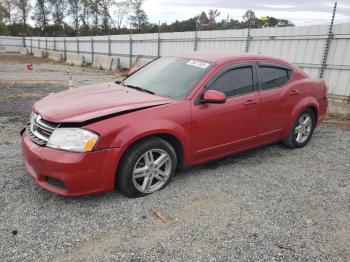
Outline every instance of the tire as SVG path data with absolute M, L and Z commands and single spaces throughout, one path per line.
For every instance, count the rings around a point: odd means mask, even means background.
M 166 187 L 170 181 L 175 172 L 177 164 L 177 157 L 174 148 L 166 141 L 157 137 L 151 137 L 136 143 L 127 150 L 122 159 L 120 167 L 116 176 L 116 188 L 124 195 L 131 198 L 142 197 L 153 193 Z
M 300 148 L 305 146 L 310 140 L 314 131 L 316 122 L 315 119 L 315 115 L 313 111 L 309 108 L 308 108 L 300 114 L 294 124 L 291 130 L 287 139 L 283 140 L 282 143 L 287 146 L 293 148 Z M 309 124 L 305 124 L 306 119 L 309 119 L 310 123 Z

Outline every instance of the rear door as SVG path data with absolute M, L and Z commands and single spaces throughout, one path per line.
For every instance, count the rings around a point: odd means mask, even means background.
M 257 79 L 254 64 L 250 63 L 243 63 L 227 66 L 220 70 L 206 85 L 205 90 L 213 89 L 225 93 L 227 97 L 227 101 L 222 104 L 204 104 L 198 103 L 200 95 L 192 106 L 192 153 L 194 163 L 224 155 L 243 149 L 251 145 L 256 137 L 258 124 L 259 112 L 259 95 L 257 91 Z
M 266 62 L 258 62 L 257 66 L 259 82 L 260 106 L 260 115 L 258 131 L 257 141 L 261 143 L 272 141 L 280 139 L 281 132 L 288 113 L 285 106 L 281 103 L 285 95 L 292 73 L 291 68 L 281 64 Z

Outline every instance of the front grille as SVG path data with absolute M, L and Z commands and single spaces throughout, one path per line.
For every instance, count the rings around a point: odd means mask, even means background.
M 32 133 L 30 129 L 30 125 L 29 124 L 26 128 L 27 135 L 28 135 L 31 140 L 32 141 L 37 144 L 41 146 L 45 146 L 47 141 L 41 139 L 36 136 Z
M 45 146 L 48 141 L 54 129 L 58 127 L 58 124 L 50 122 L 41 118 L 41 116 L 36 114 L 32 113 L 30 120 L 30 124 L 28 125 L 26 129 L 29 136 L 32 141 L 37 144 L 41 146 Z

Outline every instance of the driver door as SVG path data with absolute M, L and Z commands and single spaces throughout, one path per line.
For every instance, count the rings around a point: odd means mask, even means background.
M 256 72 L 253 63 L 244 63 L 231 65 L 219 70 L 217 74 L 206 84 L 205 90 L 216 90 L 225 93 L 227 100 L 224 104 L 204 104 L 197 101 L 192 104 L 192 162 L 197 163 L 239 151 L 251 146 L 256 138 L 259 119 L 259 95 L 257 91 L 257 81 Z

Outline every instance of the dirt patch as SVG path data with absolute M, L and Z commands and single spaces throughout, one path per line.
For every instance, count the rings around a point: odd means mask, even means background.
M 38 85 L 43 86 L 47 85 L 64 86 L 68 87 L 70 78 L 72 78 L 74 86 L 80 86 L 104 82 L 115 82 L 121 78 L 113 72 L 109 72 L 90 68 L 85 68 L 66 65 L 64 63 L 52 61 L 47 59 L 43 59 L 31 56 L 11 55 L 0 55 L 0 88 L 5 87 L 7 88 L 19 85 L 26 85 L 31 86 Z M 28 62 L 33 64 L 32 70 L 28 70 L 27 67 Z
M 6 54 L 5 54 L 0 54 L 0 59 L 2 64 L 30 64 L 28 63 L 35 64 L 65 64 L 62 62 L 58 62 L 45 58 L 41 58 L 29 55 Z

